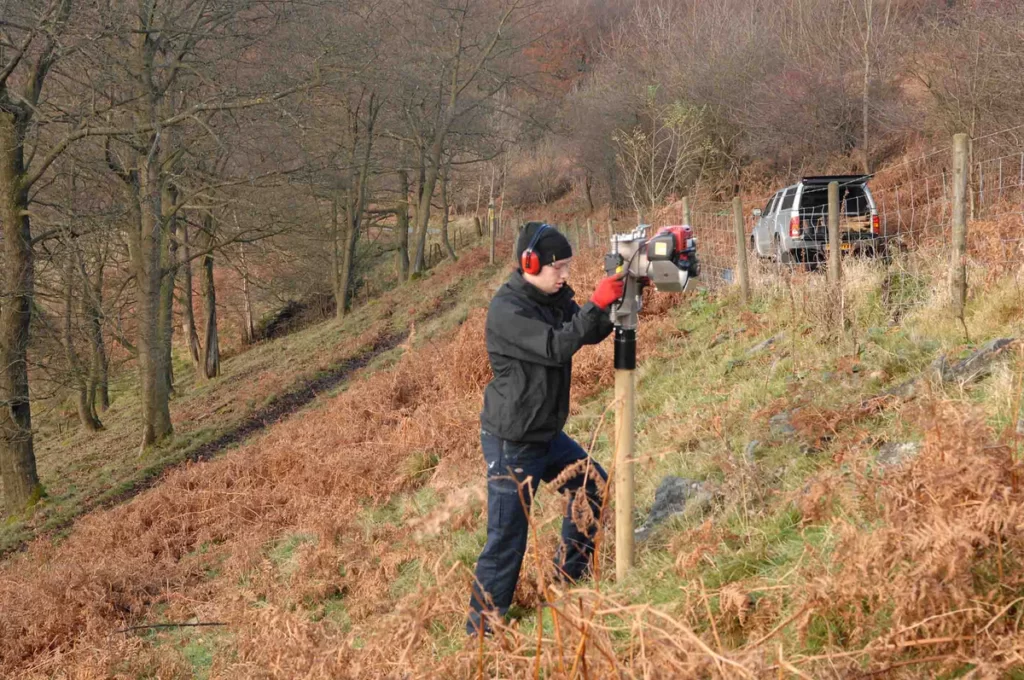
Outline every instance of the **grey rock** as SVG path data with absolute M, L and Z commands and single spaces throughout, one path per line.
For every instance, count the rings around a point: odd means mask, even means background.
M 683 513 L 683 517 L 703 516 L 710 512 L 715 502 L 721 495 L 719 491 L 704 484 L 700 484 L 698 489 L 690 498 Z
M 750 348 L 746 354 L 748 358 L 753 356 L 772 347 L 775 343 L 781 341 L 785 336 L 784 332 L 774 336 L 773 336 Z
M 967 358 L 950 365 L 942 362 L 940 376 L 943 382 L 959 382 L 963 383 L 972 382 L 987 376 L 991 371 L 992 364 L 997 359 L 1004 349 L 1014 342 L 1014 338 L 999 338 L 987 343 Z
M 1003 354 L 1003 350 L 1016 341 L 1014 338 L 999 338 L 987 343 L 968 357 L 964 359 L 950 363 L 947 357 L 943 356 L 935 360 L 923 374 L 885 392 L 883 396 L 894 396 L 904 398 L 910 398 L 916 395 L 925 379 L 934 379 L 942 383 L 956 382 L 962 384 L 974 382 L 985 377 L 991 372 L 992 364 Z
M 877 459 L 878 463 L 884 466 L 891 467 L 896 467 L 914 458 L 919 454 L 921 447 L 920 443 L 912 442 L 888 442 L 880 447 Z
M 769 420 L 770 433 L 775 437 L 786 437 L 795 436 L 797 432 L 791 421 L 792 416 L 795 412 L 783 412 L 771 417 Z
M 743 333 L 747 330 L 744 326 L 734 331 L 724 332 L 718 334 L 714 337 L 709 345 L 709 349 L 716 347 L 726 341 L 731 339 L 735 336 Z
M 752 440 L 746 445 L 744 452 L 744 461 L 748 464 L 754 464 L 756 460 L 756 453 L 761 443 L 757 440 Z
M 672 476 L 666 476 L 655 491 L 655 499 L 649 515 L 643 526 L 635 530 L 635 539 L 640 540 L 646 540 L 654 528 L 675 516 L 680 516 L 708 509 L 713 501 L 713 495 L 704 488 L 704 484 L 698 481 Z
M 727 361 L 724 372 L 727 375 L 733 371 L 736 368 L 745 364 L 745 360 L 739 359 L 735 359 Z

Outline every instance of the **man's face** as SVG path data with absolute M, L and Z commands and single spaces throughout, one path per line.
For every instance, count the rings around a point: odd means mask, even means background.
M 556 261 L 549 265 L 545 265 L 537 275 L 524 274 L 524 278 L 535 287 L 548 294 L 555 294 L 567 283 L 572 257 Z

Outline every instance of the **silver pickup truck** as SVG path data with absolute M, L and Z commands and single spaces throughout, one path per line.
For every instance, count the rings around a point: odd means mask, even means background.
M 770 199 L 763 210 L 757 208 L 753 212 L 756 222 L 751 235 L 751 246 L 760 257 L 771 258 L 781 263 L 804 263 L 812 265 L 825 259 L 828 243 L 828 183 L 838 181 L 840 197 L 840 234 L 842 251 L 872 256 L 884 254 L 884 236 L 875 202 L 867 185 L 870 175 L 829 175 L 805 177 L 798 183 L 780 190 Z

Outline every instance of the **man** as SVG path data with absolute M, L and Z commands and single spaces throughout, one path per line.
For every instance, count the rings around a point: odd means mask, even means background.
M 573 250 L 565 236 L 547 224 L 529 221 L 519 232 L 516 254 L 519 265 L 491 300 L 486 323 L 486 344 L 494 377 L 485 390 L 481 424 L 481 443 L 487 468 L 488 490 L 487 542 L 477 562 L 466 632 L 472 635 L 490 632 L 485 620 L 487 611 L 504 617 L 513 599 L 527 542 L 529 504 L 540 481 L 551 482 L 566 468 L 588 458 L 584 449 L 562 431 L 569 409 L 572 357 L 583 345 L 599 343 L 614 330 L 606 310 L 623 294 L 623 280 L 611 276 L 601 280 L 590 300 L 581 308 L 574 300 L 574 292 L 567 283 Z M 583 532 L 571 519 L 571 501 L 562 525 L 562 543 L 555 558 L 557 579 L 576 582 L 589 571 L 596 525 Z M 608 477 L 596 461 L 590 461 L 590 469 L 567 480 L 558 490 L 568 490 L 573 500 L 588 477 L 585 492 L 595 518 L 599 516 L 601 502 L 594 476 Z

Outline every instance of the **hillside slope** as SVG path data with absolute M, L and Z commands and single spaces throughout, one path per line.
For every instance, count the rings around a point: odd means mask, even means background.
M 20 547 L 39 533 L 61 535 L 76 517 L 94 508 L 113 505 L 156 483 L 163 471 L 185 461 L 207 459 L 230 448 L 315 401 L 318 396 L 338 390 L 369 362 L 388 362 L 414 326 L 429 336 L 455 324 L 466 312 L 482 281 L 494 274 L 481 247 L 455 262 L 444 262 L 415 285 L 398 287 L 356 308 L 342 320 L 320 323 L 304 331 L 259 344 L 223 360 L 220 378 L 202 382 L 184 357 L 175 356 L 176 395 L 170 408 L 176 433 L 170 441 L 139 452 L 141 412 L 137 378 L 130 368 L 112 384 L 112 406 L 103 416 L 104 430 L 94 434 L 77 427 L 67 428 L 59 414 L 42 411 L 37 423 L 36 445 L 39 474 L 48 495 L 28 518 L 13 518 L 0 526 L 0 556 Z
M 1016 439 L 997 436 L 1016 425 L 1023 363 L 1017 344 L 1003 348 L 986 376 L 928 371 L 935 358 L 966 354 L 993 337 L 1020 337 L 1024 302 L 1012 280 L 1004 280 L 973 299 L 966 321 L 972 344 L 945 311 L 941 280 L 910 279 L 877 263 L 850 262 L 845 297 L 839 306 L 818 277 L 761 270 L 755 280 L 756 300 L 745 309 L 729 290 L 650 297 L 641 325 L 638 378 L 638 524 L 644 519 L 665 476 L 682 476 L 699 490 L 683 513 L 657 528 L 639 545 L 637 569 L 622 583 L 610 579 L 613 536 L 603 534 L 599 580 L 569 594 L 546 589 L 536 568 L 553 553 L 560 502 L 542 490 L 534 515 L 536 532 L 511 626 L 492 641 L 465 640 L 462 629 L 472 565 L 484 540 L 483 475 L 477 440 L 480 393 L 489 376 L 482 340 L 483 305 L 505 272 L 490 269 L 465 290 L 466 320 L 448 335 L 425 340 L 418 328 L 397 361 L 351 383 L 348 389 L 297 417 L 281 422 L 219 459 L 173 471 L 126 505 L 84 516 L 61 544 L 39 541 L 0 570 L 0 663 L 18 677 L 466 677 L 577 676 L 847 677 L 864 671 L 895 678 L 929 675 L 996 677 L 1013 669 L 1019 658 L 1021 493 Z M 611 343 L 578 356 L 569 431 L 610 464 Z M 584 296 L 600 274 L 596 250 L 574 274 L 574 287 Z M 201 623 L 215 626 L 146 628 L 152 625 Z

